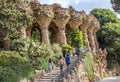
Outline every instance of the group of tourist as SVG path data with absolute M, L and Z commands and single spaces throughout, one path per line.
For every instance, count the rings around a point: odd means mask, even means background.
M 66 50 L 63 50 L 62 53 L 63 53 L 63 57 L 61 56 L 58 58 L 58 64 L 60 68 L 61 75 L 63 73 L 63 68 L 65 66 L 65 62 L 67 67 L 67 72 L 69 70 L 69 66 L 71 62 L 71 58 L 70 57 L 71 57 L 71 55 L 75 56 L 74 55 L 77 55 L 79 58 L 82 52 L 82 48 L 79 46 L 76 49 L 73 50 L 73 53 L 71 54 L 69 50 L 66 52 Z M 50 71 L 50 77 L 52 73 L 52 70 L 53 70 L 53 63 L 51 58 L 49 59 L 49 62 L 48 62 L 48 67 Z M 63 58 L 63 57 L 65 57 Z

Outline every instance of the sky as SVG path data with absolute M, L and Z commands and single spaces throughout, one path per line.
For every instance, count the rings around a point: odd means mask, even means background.
M 40 0 L 38 1 L 42 4 L 49 4 L 58 3 L 63 7 L 67 8 L 71 5 L 72 6 L 78 11 L 82 11 L 82 10 L 86 12 L 88 15 L 90 11 L 95 8 L 102 8 L 109 9 L 113 11 L 112 7 L 110 6 L 112 6 L 110 2 L 110 0 Z M 117 15 L 120 19 L 120 15 L 117 14 Z

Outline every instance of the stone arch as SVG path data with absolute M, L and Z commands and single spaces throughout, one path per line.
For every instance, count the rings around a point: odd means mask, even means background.
M 40 27 L 38 23 L 34 23 L 32 26 L 26 29 L 26 33 L 27 37 L 34 40 L 34 42 L 36 37 L 36 41 L 41 42 L 42 42 L 42 36 Z M 35 33 L 36 33 L 36 34 L 35 35 Z M 37 37 L 38 37 L 38 38 L 37 39 Z
M 51 22 L 48 29 L 49 35 L 49 39 L 50 43 L 58 43 L 57 38 L 58 28 L 54 22 Z

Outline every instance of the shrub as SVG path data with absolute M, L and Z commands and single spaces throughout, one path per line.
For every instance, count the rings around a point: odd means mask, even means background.
M 80 31 L 76 29 L 77 30 L 73 30 L 70 32 L 70 36 L 69 37 L 71 41 L 71 44 L 73 47 L 80 46 L 83 48 L 84 47 L 83 44 L 84 46 L 83 41 L 83 36 L 82 31 Z
M 34 74 L 34 69 L 32 65 L 30 64 L 29 60 L 24 57 L 20 56 L 19 53 L 18 53 L 14 51 L 15 52 L 7 51 L 0 51 L 0 65 L 1 63 L 0 68 L 0 82 L 18 82 L 22 79 L 26 78 L 29 79 L 33 78 Z
M 72 46 L 68 45 L 63 45 L 62 48 L 64 50 L 67 52 L 72 50 Z
M 4 66 L 6 66 L 16 64 L 23 62 L 29 61 L 24 57 L 20 56 L 18 52 L 12 51 L 14 52 L 8 51 L 0 51 L 0 64 Z
M 11 44 L 11 50 L 14 50 L 20 53 L 21 56 L 29 58 L 31 63 L 35 69 L 39 69 L 43 70 L 44 69 L 46 71 L 48 71 L 48 59 L 51 58 L 52 58 L 53 61 L 56 66 L 57 64 L 57 60 L 60 55 L 62 55 L 61 49 L 62 51 L 62 49 L 59 44 L 52 44 L 54 45 L 46 44 L 42 43 L 40 46 L 40 43 L 37 43 L 28 39 L 16 39 L 18 40 L 14 40 Z
M 94 62 L 92 53 L 88 52 L 87 52 L 84 57 L 84 59 L 82 59 L 83 64 L 86 72 L 88 73 L 88 77 L 91 82 L 94 78 L 94 64 L 93 66 Z

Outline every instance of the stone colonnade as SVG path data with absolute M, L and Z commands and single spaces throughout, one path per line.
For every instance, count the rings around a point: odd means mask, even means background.
M 42 38 L 42 42 L 46 43 L 50 43 L 49 38 L 49 33 L 48 31 L 52 24 L 50 23 L 54 23 L 55 24 L 55 28 L 53 25 L 53 28 L 57 29 L 56 32 L 56 37 L 53 37 L 56 39 L 56 43 L 63 44 L 67 44 L 66 31 L 67 31 L 66 28 L 74 29 L 78 29 L 82 30 L 83 33 L 84 43 L 89 50 L 92 51 L 90 50 L 95 50 L 96 48 L 95 36 L 96 32 L 99 28 L 99 24 L 98 20 L 94 17 L 83 12 L 76 11 L 72 9 L 63 8 L 59 5 L 58 4 L 48 5 L 46 4 L 42 5 L 34 1 L 32 2 L 31 3 L 31 7 L 33 11 L 33 14 L 35 18 L 35 20 L 39 25 L 39 29 L 41 30 Z M 29 37 L 30 36 L 29 31 L 31 30 L 27 30 L 26 37 Z M 30 29 L 29 27 L 28 29 Z
M 73 29 L 77 29 L 82 30 L 83 34 L 84 42 L 84 44 L 88 50 L 92 52 L 94 57 L 95 75 L 97 76 L 98 74 L 99 78 L 103 78 L 105 75 L 102 74 L 105 73 L 106 69 L 106 53 L 105 53 L 99 49 L 99 47 L 96 36 L 96 32 L 98 31 L 99 27 L 100 27 L 99 22 L 95 17 L 91 15 L 87 15 L 86 13 L 82 11 L 83 12 L 76 11 L 73 9 L 62 8 L 61 6 L 57 4 L 49 5 L 46 4 L 42 5 L 35 1 L 34 1 L 30 4 L 32 11 L 33 9 L 33 16 L 35 17 L 35 21 L 39 26 L 40 31 L 41 29 L 42 41 L 42 42 L 46 43 L 50 43 L 49 36 L 49 30 L 51 26 L 54 29 L 56 29 L 55 34 L 51 34 L 55 36 L 56 37 L 53 37 L 56 43 L 63 44 L 67 44 L 66 29 L 67 28 Z M 27 37 L 30 37 L 30 32 L 33 27 L 29 28 L 27 28 L 25 33 L 23 33 L 23 34 L 24 38 L 25 36 L 24 34 L 26 34 L 26 38 Z M 104 71 L 103 73 L 102 68 L 103 66 Z M 105 65 L 102 64 L 105 63 Z M 101 72 L 98 71 L 102 70 L 101 71 Z M 21 31 L 24 32 L 25 32 L 25 31 Z M 104 59 L 99 59 L 102 58 Z M 23 30 L 25 30 L 24 28 Z M 53 25 L 55 26 L 52 26 Z

